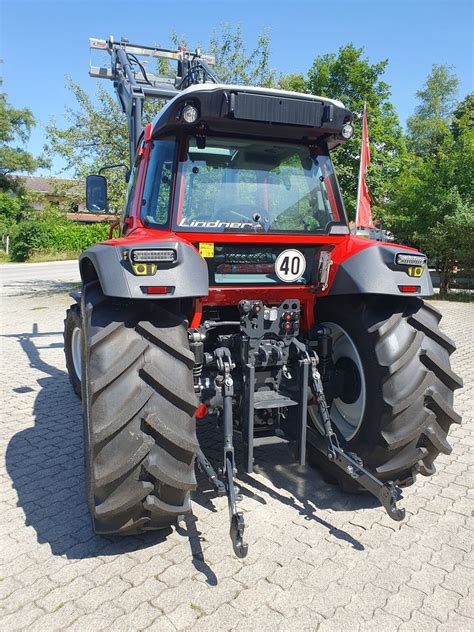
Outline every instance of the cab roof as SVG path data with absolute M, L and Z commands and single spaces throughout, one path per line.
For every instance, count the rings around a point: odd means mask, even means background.
M 175 132 L 179 130 L 189 133 L 212 134 L 233 134 L 269 138 L 267 137 L 315 142 L 325 140 L 331 149 L 345 140 L 341 134 L 341 128 L 352 120 L 352 113 L 344 107 L 341 101 L 308 94 L 269 88 L 228 84 L 203 83 L 193 85 L 180 92 L 167 103 L 154 119 L 152 135 L 156 136 Z M 198 119 L 190 125 L 183 120 L 182 111 L 186 105 L 194 105 L 198 111 Z

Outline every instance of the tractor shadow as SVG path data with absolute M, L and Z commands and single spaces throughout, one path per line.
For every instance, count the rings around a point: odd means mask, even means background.
M 26 285 L 24 281 L 14 282 L 16 281 L 6 282 L 2 282 L 2 297 L 7 298 L 13 298 L 17 296 L 24 298 L 28 298 L 49 297 L 56 294 L 63 294 L 80 288 L 79 282 L 75 282 L 59 281 L 46 279 L 38 280 L 33 283 Z
M 335 512 L 342 511 L 350 512 L 365 508 L 373 508 L 381 506 L 377 500 L 368 494 L 346 494 L 339 487 L 326 481 L 318 470 L 310 465 L 300 466 L 295 460 L 289 446 L 275 446 L 271 448 L 256 448 L 254 472 L 250 475 L 245 473 L 242 461 L 243 447 L 239 435 L 235 434 L 236 459 L 239 472 L 236 478 L 243 501 L 244 508 L 250 509 L 251 502 L 267 506 L 270 499 L 276 501 L 293 509 L 306 520 L 313 520 L 325 528 L 331 536 L 349 543 L 355 550 L 364 550 L 364 546 L 347 532 L 339 528 L 320 516 L 318 512 L 329 509 Z M 222 434 L 216 424 L 215 418 L 208 418 L 198 423 L 198 438 L 203 451 L 215 469 L 222 465 L 223 445 Z M 213 499 L 213 487 L 202 473 L 198 475 L 198 489 L 192 499 L 206 509 L 217 512 Z
M 86 499 L 83 456 L 81 403 L 72 390 L 66 372 L 47 362 L 43 358 L 48 349 L 63 348 L 62 331 L 40 333 L 35 324 L 31 332 L 14 334 L 7 336 L 16 339 L 29 361 L 29 365 L 45 376 L 37 379 L 37 384 L 31 383 L 13 388 L 18 397 L 37 391 L 33 409 L 34 426 L 19 431 L 11 439 L 6 450 L 6 467 L 18 496 L 17 506 L 21 507 L 25 515 L 25 526 L 33 526 L 39 544 L 48 544 L 54 556 L 64 556 L 68 559 L 83 559 L 101 556 L 110 556 L 149 548 L 165 542 L 173 531 L 171 528 L 147 533 L 139 536 L 112 537 L 95 535 L 90 522 Z M 207 583 L 213 585 L 218 582 L 211 568 L 206 564 L 200 543 L 201 539 L 192 515 L 177 527 L 175 531 L 188 540 L 193 565 L 205 576 Z M 24 413 L 25 426 L 30 422 L 30 413 Z

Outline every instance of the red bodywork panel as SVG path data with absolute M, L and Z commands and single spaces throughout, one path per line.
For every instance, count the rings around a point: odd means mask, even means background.
M 333 246 L 331 253 L 332 265 L 330 269 L 327 289 L 323 292 L 317 291 L 315 286 L 273 285 L 267 287 L 247 285 L 241 286 L 210 286 L 208 297 L 195 299 L 195 311 L 191 321 L 191 327 L 196 327 L 200 324 L 204 307 L 237 305 L 242 298 L 260 300 L 268 304 L 276 305 L 288 298 L 300 299 L 302 308 L 302 330 L 307 331 L 314 323 L 314 305 L 317 298 L 328 294 L 340 264 L 352 256 L 363 250 L 384 243 L 370 240 L 352 235 L 250 234 L 233 233 L 185 232 L 154 229 L 143 226 L 140 216 L 141 204 L 151 147 L 151 138 L 149 133 L 145 133 L 144 139 L 139 149 L 140 161 L 134 198 L 131 210 L 130 217 L 126 218 L 125 236 L 109 240 L 101 243 L 108 245 L 134 246 L 152 241 L 174 241 L 179 240 L 197 249 L 195 245 L 201 242 L 211 242 L 218 244 L 238 242 L 242 244 L 280 245 L 285 244 L 291 247 L 302 245 L 318 245 Z M 173 191 L 182 191 L 183 187 L 175 181 Z M 405 249 L 416 251 L 416 249 L 400 246 Z M 169 207 L 174 208 L 173 199 Z
M 201 242 L 226 243 L 238 242 L 244 244 L 286 244 L 290 247 L 301 245 L 333 245 L 331 256 L 333 264 L 330 270 L 328 287 L 324 292 L 317 291 L 315 286 L 271 285 L 267 287 L 247 285 L 241 286 L 218 286 L 210 287 L 208 296 L 195 300 L 195 311 L 190 326 L 195 327 L 200 325 L 204 306 L 222 306 L 237 305 L 242 298 L 260 300 L 268 304 L 278 304 L 289 298 L 300 299 L 302 306 L 302 331 L 306 331 L 314 325 L 314 310 L 315 300 L 328 294 L 334 278 L 341 263 L 364 249 L 385 243 L 349 235 L 332 235 L 322 236 L 250 234 L 182 233 L 145 228 L 141 225 L 123 237 L 102 242 L 109 245 L 127 245 L 134 246 L 152 241 L 181 241 L 197 249 L 194 244 Z M 406 246 L 400 246 L 400 248 L 415 251 L 417 250 Z M 385 245 L 394 246 L 393 242 Z

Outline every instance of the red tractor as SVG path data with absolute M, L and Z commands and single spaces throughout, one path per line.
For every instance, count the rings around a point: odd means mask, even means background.
M 135 534 L 172 525 L 182 515 L 191 512 L 190 492 L 196 487 L 195 463 L 208 475 L 218 494 L 228 496 L 232 545 L 238 557 L 246 556 L 243 514 L 237 510 L 236 466 L 233 439 L 236 432 L 243 438 L 245 470 L 252 472 L 256 447 L 291 442 L 302 465 L 308 454 L 345 486 L 368 490 L 377 497 L 393 519 L 401 520 L 405 512 L 397 507 L 401 487 L 412 484 L 417 474 L 432 475 L 437 454 L 452 451 L 447 439 L 450 424 L 461 422 L 453 407 L 453 391 L 463 384 L 449 366 L 454 344 L 439 328 L 440 313 L 422 300 L 433 293 L 424 255 L 409 247 L 351 236 L 330 153 L 352 135 L 352 114 L 337 100 L 271 89 L 220 84 L 211 67 L 212 59 L 198 52 L 171 51 L 110 40 L 91 40 L 91 46 L 111 55 L 112 66 L 91 69 L 91 75 L 112 79 L 129 126 L 132 167 L 125 210 L 119 225 L 120 234 L 87 250 L 80 256 L 81 289 L 65 320 L 65 352 L 70 379 L 77 393 L 82 394 L 88 499 L 95 531 L 101 534 Z M 218 475 L 196 441 L 196 419 L 214 414 L 223 432 L 223 462 Z M 87 209 L 107 213 L 106 178 L 97 175 L 87 178 Z M 142 60 L 158 58 L 177 61 L 177 72 L 171 77 L 154 75 Z M 141 128 L 144 99 L 168 99 L 153 122 Z

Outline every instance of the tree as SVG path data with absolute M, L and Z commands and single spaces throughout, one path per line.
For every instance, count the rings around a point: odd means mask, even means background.
M 24 145 L 28 140 L 32 127 L 36 124 L 32 113 L 28 108 L 16 109 L 9 104 L 6 94 L 2 91 L 0 95 L 0 235 L 11 235 L 16 224 L 27 217 L 31 211 L 31 206 L 26 192 L 20 179 L 11 176 L 20 173 L 31 173 L 41 166 L 47 165 L 43 157 L 36 158 L 29 152 L 24 149 Z
M 46 149 L 49 156 L 60 156 L 64 162 L 64 171 L 72 172 L 75 178 L 82 179 L 91 173 L 97 173 L 101 167 L 121 163 L 128 164 L 128 137 L 126 120 L 114 96 L 100 84 L 94 99 L 76 82 L 69 80 L 69 88 L 76 99 L 77 107 L 66 107 L 66 118 L 69 124 L 64 128 L 59 127 L 53 118 L 46 127 L 49 143 Z M 110 208 L 122 209 L 126 187 L 122 170 L 116 169 L 107 172 L 109 200 Z M 83 201 L 77 198 L 77 202 Z
M 302 93 L 309 93 L 308 83 L 306 78 L 303 74 L 297 73 L 290 73 L 288 74 L 282 74 L 279 79 L 278 83 L 280 88 L 284 90 Z
M 223 83 L 230 83 L 242 85 L 251 85 L 269 87 L 276 87 L 277 83 L 275 71 L 271 69 L 270 64 L 271 51 L 270 46 L 270 35 L 266 30 L 259 34 L 256 47 L 248 53 L 240 25 L 234 26 L 227 24 L 222 24 L 219 33 L 214 32 L 209 44 L 209 51 L 216 57 L 216 72 Z
M 466 96 L 464 100 L 459 103 L 454 111 L 452 119 L 451 128 L 454 137 L 458 138 L 465 130 L 469 129 L 474 130 L 474 93 L 471 93 Z
M 13 227 L 22 215 L 23 207 L 21 200 L 10 192 L 0 191 L 0 235 L 9 235 L 11 232 Z
M 458 104 L 452 115 L 451 120 L 450 129 L 451 133 L 446 144 L 446 158 L 443 163 L 442 168 L 446 173 L 450 183 L 454 183 L 463 197 L 472 201 L 474 198 L 474 181 L 473 177 L 474 169 L 474 92 L 465 97 L 465 99 Z
M 362 48 L 355 48 L 351 43 L 339 48 L 338 53 L 323 54 L 317 57 L 309 71 L 306 83 L 306 92 L 341 100 L 348 109 L 356 113 L 362 113 L 366 101 L 369 130 L 369 136 L 372 160 L 367 179 L 376 214 L 384 216 L 385 199 L 390 196 L 393 179 L 399 171 L 405 154 L 405 146 L 401 127 L 394 107 L 390 100 L 391 93 L 389 85 L 382 79 L 389 60 L 383 60 L 374 64 L 370 63 Z M 333 157 L 348 211 L 353 217 L 355 210 L 359 168 L 362 125 L 361 119 L 356 117 L 353 123 L 354 137 L 333 153 Z M 301 76 L 292 75 L 286 85 L 297 87 L 301 84 Z
M 463 199 L 455 186 L 452 190 L 448 191 L 438 207 L 433 208 L 433 215 L 438 218 L 434 224 L 428 227 L 425 234 L 419 236 L 420 245 L 426 251 L 441 273 L 440 293 L 443 297 L 447 294 L 451 283 L 454 277 L 457 264 L 470 267 L 474 265 L 474 249 L 472 243 L 472 236 L 474 232 L 474 207 L 471 201 Z
M 456 107 L 455 99 L 458 82 L 447 67 L 434 66 L 422 90 L 417 93 L 420 102 L 408 125 L 408 142 L 411 149 L 403 168 L 397 179 L 390 202 L 391 212 L 391 228 L 399 238 L 426 251 L 432 263 L 441 273 L 440 294 L 448 293 L 454 266 L 466 267 L 474 265 L 474 249 L 472 243 L 472 233 L 474 226 L 474 190 L 472 178 L 474 163 L 473 95 L 469 95 Z
M 447 65 L 434 65 L 422 89 L 417 91 L 416 95 L 420 102 L 412 116 L 407 121 L 408 132 L 407 136 L 409 149 L 419 156 L 429 156 L 436 152 L 438 147 L 450 133 L 449 125 L 456 101 L 456 97 L 459 81 Z
M 36 158 L 23 148 L 30 135 L 31 129 L 36 123 L 32 113 L 28 108 L 16 109 L 9 104 L 5 93 L 1 90 L 0 95 L 0 190 L 5 191 L 15 189 L 19 182 L 6 177 L 16 173 L 31 173 L 37 168 L 44 165 L 44 161 L 40 158 Z M 3 83 L 0 78 L 0 87 Z

